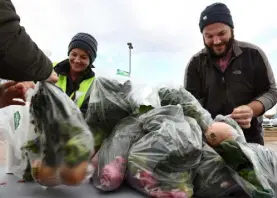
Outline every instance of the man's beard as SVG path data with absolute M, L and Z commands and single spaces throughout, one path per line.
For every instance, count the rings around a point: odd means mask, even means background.
M 208 51 L 212 57 L 221 58 L 227 55 L 228 51 L 229 52 L 233 45 L 234 41 L 234 37 L 232 36 L 229 40 L 228 42 L 223 42 L 218 45 L 218 46 L 225 45 L 226 47 L 224 52 L 220 54 L 216 54 L 212 47 L 207 46 L 204 40 L 203 39 L 204 43 L 204 44 Z

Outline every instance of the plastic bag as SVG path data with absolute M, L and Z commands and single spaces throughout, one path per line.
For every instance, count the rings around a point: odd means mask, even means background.
M 132 110 L 135 111 L 142 106 L 150 106 L 153 108 L 161 107 L 161 103 L 158 92 L 158 88 L 154 86 L 145 85 L 143 84 L 134 84 L 129 81 L 127 82 L 130 88 L 130 90 L 126 98 L 129 102 L 132 107 Z
M 27 101 L 25 106 L 11 106 L 8 108 L 10 116 L 5 121 L 4 119 L 5 123 L 1 124 L 1 131 L 3 130 L 5 134 L 7 142 L 8 149 L 8 153 L 6 164 L 9 173 L 11 173 L 22 179 L 25 173 L 28 161 L 22 152 L 21 149 L 28 137 L 27 137 L 29 125 L 29 101 L 28 103 Z
M 228 140 L 221 143 L 219 147 L 215 148 L 218 154 L 223 158 L 225 162 L 228 166 L 231 174 L 234 179 L 242 188 L 246 192 L 249 197 L 253 198 L 257 198 L 264 197 L 262 198 L 276 197 L 277 195 L 277 156 L 276 152 L 257 144 L 245 143 L 240 143 L 236 141 L 232 140 Z
M 210 113 L 202 107 L 200 103 L 198 101 L 192 94 L 182 87 L 179 88 L 163 87 L 158 90 L 162 106 L 169 105 L 175 105 L 179 104 L 182 106 L 184 115 L 187 116 L 194 118 L 197 122 L 201 128 L 204 133 L 212 123 L 214 121 L 213 120 Z
M 240 127 L 235 120 L 234 120 L 229 116 L 227 116 L 217 115 L 213 123 L 209 126 L 208 130 L 204 133 L 204 141 L 208 143 L 210 146 L 215 147 L 219 146 L 221 143 L 227 140 L 234 140 L 242 143 L 246 143 L 246 141 L 243 132 Z
M 130 185 L 136 189 L 152 197 L 178 197 L 182 198 L 191 197 L 193 193 L 192 179 L 193 179 L 192 169 L 195 168 L 200 161 L 201 157 L 202 138 L 202 132 L 196 121 L 192 118 L 183 116 L 183 108 L 179 105 L 170 105 L 154 109 L 140 116 L 143 124 L 143 129 L 148 133 L 144 136 L 132 146 L 129 153 L 128 162 L 127 180 Z
M 132 113 L 130 105 L 125 97 L 130 89 L 130 85 L 126 84 L 122 84 L 115 80 L 108 79 L 103 77 L 99 77 L 94 80 L 91 93 L 86 116 L 86 120 L 94 136 L 95 146 L 95 152 L 99 149 L 104 139 L 108 137 L 111 133 L 116 124 L 122 119 Z
M 125 178 L 125 172 L 126 172 L 129 150 L 132 144 L 141 138 L 144 134 L 141 123 L 137 118 L 130 116 L 122 120 L 117 124 L 112 133 L 103 143 L 97 154 L 97 164 L 95 172 L 93 176 L 93 185 L 97 188 L 104 191 L 111 191 L 116 189 L 120 187 Z
M 26 104 L 25 106 L 13 105 L 9 106 L 4 109 L 5 113 L 4 112 L 5 116 L 1 118 L 5 121 L 4 125 L 5 126 L 1 125 L 1 129 L 2 127 L 6 128 L 5 132 L 6 130 L 5 136 L 8 142 L 8 143 L 12 145 L 14 149 L 14 156 L 20 159 L 22 154 L 21 149 L 28 137 L 29 119 L 29 117 L 30 101 L 33 94 L 33 90 L 29 89 L 27 92 Z
M 30 129 L 29 127 L 30 138 L 24 146 L 24 151 L 26 151 L 30 161 L 32 171 L 32 175 L 36 182 L 44 186 L 55 186 L 60 184 L 69 185 L 77 185 L 81 183 L 85 177 L 89 159 L 93 151 L 93 137 L 79 109 L 69 97 L 64 92 L 54 85 L 46 82 L 39 82 L 36 86 L 34 95 L 31 100 L 30 111 Z
M 234 128 L 236 130 L 233 132 L 233 136 L 234 140 L 235 140 L 242 143 L 246 143 L 246 140 L 243 132 L 241 128 L 235 120 L 229 116 L 217 115 L 214 120 L 216 122 L 224 122 L 228 124 Z
M 194 196 L 200 198 L 228 197 L 235 197 L 233 198 L 242 197 L 248 197 L 244 190 L 240 187 L 234 179 L 226 164 L 220 155 L 216 153 L 216 151 L 205 143 L 204 143 L 202 156 L 201 161 L 195 170 L 196 175 L 193 182 L 194 188 Z
M 204 133 L 213 122 L 213 120 L 210 113 L 202 107 L 198 100 L 190 93 L 182 87 L 178 88 L 174 86 L 168 85 L 170 86 L 159 86 L 139 85 L 135 85 L 129 82 L 131 89 L 127 97 L 127 98 L 132 106 L 133 110 L 142 106 L 151 106 L 155 108 L 162 106 L 171 105 L 175 105 L 180 104 L 183 108 L 183 112 L 185 116 L 191 117 L 195 119 L 200 126 Z
M 29 119 L 29 114 L 30 100 L 33 93 L 33 89 L 29 89 L 26 94 L 26 106 L 13 105 L 6 107 L 1 110 L 3 114 L 1 117 L 0 131 L 4 133 L 7 141 L 7 145 L 6 165 L 7 173 L 11 173 L 20 178 L 28 181 L 32 180 L 30 172 L 28 169 L 28 161 L 21 149 L 24 144 L 28 139 Z

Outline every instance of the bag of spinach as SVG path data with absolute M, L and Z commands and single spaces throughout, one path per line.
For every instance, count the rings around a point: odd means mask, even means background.
M 34 95 L 31 100 L 30 109 L 30 128 L 29 132 L 33 135 L 24 146 L 24 148 L 30 160 L 32 175 L 36 182 L 44 186 L 54 186 L 62 184 L 67 185 L 79 185 L 85 177 L 87 172 L 88 161 L 94 151 L 93 137 L 79 109 L 71 99 L 60 89 L 51 83 L 43 82 L 39 82 L 36 86 Z
M 129 102 L 126 98 L 126 94 L 130 91 L 130 87 L 128 83 L 121 83 L 113 78 L 109 79 L 104 77 L 96 77 L 92 85 L 90 98 L 86 115 L 86 120 L 93 134 L 95 143 L 95 152 L 99 149 L 104 139 L 106 139 L 111 133 L 116 124 L 122 119 L 132 113 Z
M 188 198 L 193 196 L 193 187 L 192 183 L 193 179 L 193 170 L 199 163 L 201 158 L 202 138 L 202 132 L 196 121 L 192 118 L 184 116 L 182 107 L 179 105 L 167 105 L 167 106 L 155 108 L 140 116 L 143 128 L 148 133 L 133 144 L 129 152 L 128 163 L 127 180 L 130 185 L 136 189 L 152 197 L 173 197 Z

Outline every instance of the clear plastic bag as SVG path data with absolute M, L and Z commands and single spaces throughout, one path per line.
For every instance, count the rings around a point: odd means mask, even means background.
M 126 96 L 130 90 L 130 84 L 127 83 L 123 84 L 115 80 L 102 77 L 97 77 L 94 81 L 92 86 L 90 98 L 86 115 L 86 120 L 94 136 L 95 146 L 95 152 L 99 149 L 104 139 L 106 139 L 111 133 L 116 124 L 122 119 L 126 117 L 132 113 L 131 108 Z
M 127 167 L 127 162 L 128 158 L 129 150 L 132 144 L 141 138 L 144 134 L 141 123 L 137 118 L 130 116 L 122 120 L 117 124 L 112 133 L 107 139 L 105 139 L 101 147 L 96 155 L 98 159 L 94 175 L 93 176 L 93 185 L 97 188 L 103 191 L 111 191 L 116 189 L 120 187 L 125 178 L 125 174 Z M 95 162 L 92 162 L 94 165 L 95 167 Z M 94 156 L 94 160 L 96 159 Z
M 205 143 L 204 143 L 202 151 L 203 151 L 201 161 L 195 170 L 195 177 L 193 182 L 194 188 L 194 196 L 198 198 L 204 198 L 227 197 L 231 197 L 235 198 L 240 197 L 247 197 L 247 194 L 245 192 L 238 184 L 234 179 L 226 164 L 219 154 L 215 150 Z
M 129 102 L 132 107 L 133 111 L 135 111 L 142 106 L 151 106 L 152 108 L 156 108 L 161 106 L 161 103 L 158 92 L 158 88 L 154 86 L 151 86 L 143 84 L 134 84 L 130 82 L 128 82 L 130 89 L 130 90 L 126 98 Z
M 94 151 L 93 150 L 94 145 L 93 141 L 93 137 L 79 109 L 69 97 L 61 90 L 53 84 L 45 82 L 39 82 L 36 86 L 34 95 L 31 100 L 30 111 L 30 119 L 29 138 L 23 148 L 30 160 L 32 175 L 36 182 L 43 186 L 54 186 L 62 184 L 67 185 L 77 185 L 82 182 L 86 175 L 88 165 L 88 161 Z
M 211 124 L 213 120 L 210 113 L 202 107 L 198 100 L 189 92 L 184 88 L 182 87 L 178 88 L 172 87 L 161 87 L 158 92 L 160 97 L 161 103 L 162 106 L 169 105 L 175 105 L 179 104 L 182 106 L 184 115 L 195 119 L 201 128 L 203 132 L 205 132 Z
M 240 146 L 246 155 L 251 160 L 254 165 L 254 169 L 257 175 L 259 174 L 260 178 L 259 179 L 263 182 L 265 183 L 263 187 L 268 188 L 268 186 L 270 186 L 274 193 L 273 193 L 276 198 L 277 196 L 277 155 L 276 151 L 261 145 L 252 143 L 247 143 L 249 144 L 240 144 Z
M 193 185 L 192 187 L 193 174 L 192 169 L 195 168 L 200 161 L 201 157 L 202 139 L 202 132 L 196 121 L 192 118 L 184 116 L 182 107 L 179 105 L 169 105 L 162 107 L 153 109 L 144 114 L 141 115 L 140 118 L 143 124 L 143 129 L 148 133 L 135 143 L 134 143 L 129 152 L 128 163 L 127 180 L 130 185 L 136 189 L 152 197 L 177 197 L 184 198 L 191 197 L 193 193 Z
M 30 116 L 29 113 L 30 101 L 33 93 L 33 89 L 28 89 L 26 96 L 26 102 L 25 106 L 12 105 L 1 109 L 3 115 L 1 118 L 0 131 L 4 133 L 7 141 L 7 149 L 8 151 L 6 157 L 6 165 L 7 173 L 11 173 L 21 179 L 28 181 L 32 180 L 30 172 L 28 168 L 28 161 L 21 149 L 24 144 L 25 144 L 29 137 L 29 132 L 28 134 L 29 126 L 30 122 L 29 121 Z
M 233 136 L 234 140 L 235 140 L 242 143 L 246 143 L 246 140 L 243 132 L 241 128 L 235 120 L 229 116 L 217 115 L 214 120 L 216 122 L 223 122 L 228 124 L 235 129 L 233 133 Z
M 215 149 L 218 154 L 222 157 L 224 161 L 228 166 L 229 171 L 234 179 L 241 187 L 249 197 L 254 198 L 259 198 L 261 197 L 266 198 L 277 197 L 277 177 L 276 173 L 277 167 L 277 154 L 269 149 L 257 144 L 245 143 L 240 143 L 234 140 L 228 140 L 223 142 Z
M 184 115 L 195 119 L 200 126 L 204 133 L 213 122 L 213 120 L 210 113 L 202 107 L 198 100 L 190 93 L 182 87 L 178 87 L 170 85 L 166 86 L 152 86 L 146 85 L 140 84 L 142 85 L 136 85 L 129 83 L 131 87 L 131 91 L 129 93 L 127 97 L 131 104 L 133 109 L 139 108 L 141 106 L 151 106 L 155 108 L 162 106 L 171 105 L 175 105 L 179 104 L 182 106 Z

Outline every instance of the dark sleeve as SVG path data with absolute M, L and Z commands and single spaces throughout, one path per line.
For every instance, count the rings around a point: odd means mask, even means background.
M 199 69 L 198 71 L 199 65 L 199 61 L 197 61 L 197 58 L 193 57 L 189 62 L 187 65 L 185 72 L 184 81 L 184 85 L 185 89 L 191 93 L 195 98 L 199 100 L 199 101 L 203 106 L 204 95 L 202 87 L 202 84 Z
M 81 107 L 80 108 L 81 111 L 85 119 L 88 107 L 89 99 L 91 97 L 89 97 L 85 99 Z
M 25 31 L 24 27 L 20 26 L 20 19 L 15 10 L 14 6 L 10 0 L 0 0 L 0 78 L 8 79 L 18 81 L 39 81 L 46 80 L 50 75 L 52 71 L 52 63 L 44 53 L 40 50 L 36 44 L 29 36 Z
M 260 49 L 258 49 L 256 57 L 255 75 L 254 82 L 256 96 L 256 100 L 260 101 L 263 105 L 265 110 L 266 111 L 270 109 L 276 104 L 277 100 L 277 91 L 275 79 L 271 66 L 264 52 Z

